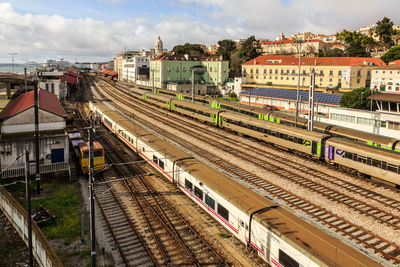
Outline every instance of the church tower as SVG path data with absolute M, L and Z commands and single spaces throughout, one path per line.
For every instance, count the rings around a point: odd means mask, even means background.
M 161 54 L 164 50 L 163 47 L 163 43 L 160 38 L 160 36 L 158 36 L 158 38 L 155 43 L 154 52 L 155 56 L 157 56 Z

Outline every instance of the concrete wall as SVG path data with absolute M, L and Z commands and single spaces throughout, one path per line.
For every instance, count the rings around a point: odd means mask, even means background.
M 1 133 L 4 134 L 31 132 L 35 131 L 34 124 L 34 107 L 32 107 L 4 121 L 1 126 Z M 54 114 L 47 111 L 39 108 L 39 131 L 58 130 L 64 130 L 66 126 L 65 118 Z
M 35 160 L 35 145 L 33 136 L 25 138 L 18 138 L 17 136 L 14 138 L 9 138 L 0 140 L 0 163 L 1 169 L 5 168 L 19 156 L 25 152 L 26 150 L 29 151 L 29 155 L 31 160 Z M 66 134 L 50 135 L 41 135 L 39 141 L 40 160 L 41 164 L 47 164 L 52 162 L 51 154 L 53 149 L 64 149 L 64 162 L 69 162 L 69 145 L 68 138 Z M 9 168 L 18 168 L 24 166 L 24 159 L 25 158 L 21 157 L 13 163 Z

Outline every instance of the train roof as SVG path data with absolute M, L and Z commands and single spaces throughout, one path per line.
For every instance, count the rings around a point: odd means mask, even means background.
M 81 151 L 86 152 L 84 151 L 89 151 L 89 142 L 80 142 L 79 145 Z M 103 150 L 103 146 L 98 142 L 97 141 L 93 141 L 93 149 L 96 150 Z
M 324 137 L 328 136 L 328 135 L 321 133 L 313 131 L 309 131 L 302 128 L 298 128 L 286 125 L 271 122 L 240 114 L 227 112 L 225 113 L 221 113 L 221 116 L 224 117 L 241 121 L 243 123 L 250 123 L 255 126 L 262 127 L 273 130 L 283 132 L 290 135 L 294 134 L 300 137 L 310 139 L 310 138 L 316 141 L 320 141 Z
M 334 265 L 339 263 L 344 266 L 354 266 L 358 265 L 371 266 L 378 266 L 378 263 L 348 245 L 329 235 L 322 230 L 302 220 L 285 208 L 281 207 L 260 215 L 255 215 L 254 219 L 269 228 L 287 242 L 322 265 L 326 264 L 330 265 Z M 258 210 L 275 204 L 259 194 L 222 173 L 203 163 L 197 159 L 192 158 L 181 161 L 177 165 L 188 172 L 205 186 L 217 193 L 223 197 L 243 212 L 248 215 Z M 106 112 L 107 116 L 135 136 L 140 135 L 140 140 L 161 153 L 167 158 L 172 161 L 190 157 L 192 156 L 180 150 L 171 144 L 158 138 L 146 130 L 140 128 L 120 114 L 110 109 L 105 104 L 100 104 L 100 108 Z M 194 186 L 202 187 L 199 183 Z

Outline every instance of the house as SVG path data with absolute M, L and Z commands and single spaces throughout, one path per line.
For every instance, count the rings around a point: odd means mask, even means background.
M 2 178 L 13 177 L 23 175 L 23 171 L 25 162 L 23 157 L 18 157 L 25 151 L 29 151 L 31 161 L 35 159 L 35 140 L 34 136 L 35 128 L 34 105 L 34 90 L 21 95 L 11 102 L 3 111 L 0 115 L 1 130 L 0 145 L 0 164 L 1 170 L 8 166 L 8 170 L 3 172 Z M 65 131 L 67 115 L 60 103 L 56 95 L 44 90 L 38 89 L 39 133 L 39 141 L 41 173 L 56 171 L 69 171 L 68 161 L 69 157 L 69 145 L 67 135 Z

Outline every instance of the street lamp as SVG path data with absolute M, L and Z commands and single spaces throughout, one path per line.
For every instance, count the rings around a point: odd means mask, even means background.
M 304 41 L 300 39 L 298 39 L 294 42 L 297 43 L 299 46 L 299 58 L 298 75 L 298 82 L 296 98 L 296 106 L 295 123 L 295 127 L 297 127 L 298 118 L 298 114 L 299 98 L 300 84 L 300 80 L 301 62 L 301 44 L 305 42 Z
M 12 73 L 14 73 L 14 56 L 18 54 L 19 53 L 13 52 L 8 54 L 11 55 L 12 59 Z

